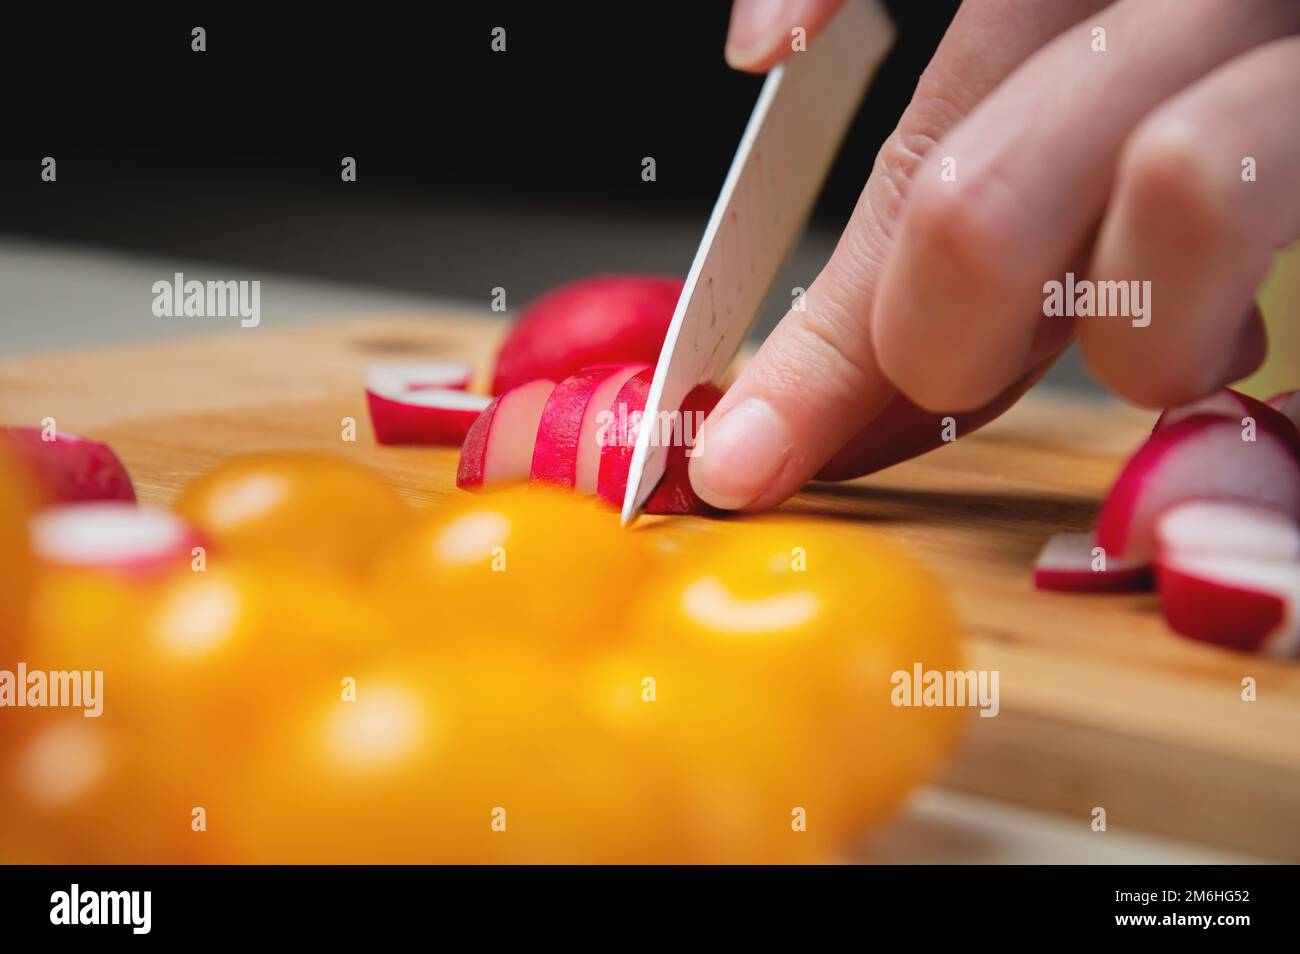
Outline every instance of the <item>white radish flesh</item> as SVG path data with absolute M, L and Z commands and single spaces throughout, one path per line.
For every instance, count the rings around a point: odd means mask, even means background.
M 91 502 L 55 506 L 38 512 L 31 520 L 32 545 L 38 560 L 51 567 L 91 568 L 129 573 L 146 573 L 189 566 L 194 546 L 200 545 L 199 535 L 181 518 L 169 512 L 118 502 Z
M 1150 589 L 1151 577 L 1150 568 L 1145 564 L 1110 558 L 1098 550 L 1093 534 L 1084 532 L 1061 532 L 1050 537 L 1035 562 L 1034 584 L 1037 589 L 1073 592 L 1117 592 Z
M 1230 500 L 1209 499 L 1205 500 L 1190 500 L 1177 504 L 1161 513 L 1156 524 L 1157 547 L 1161 556 L 1200 554 L 1243 557 L 1264 560 L 1300 560 L 1300 526 L 1286 513 L 1278 509 Z

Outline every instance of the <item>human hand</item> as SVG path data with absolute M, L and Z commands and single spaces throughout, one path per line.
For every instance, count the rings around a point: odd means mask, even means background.
M 691 481 L 702 498 L 727 510 L 774 507 L 812 478 L 843 479 L 876 470 L 942 443 L 940 419 L 951 412 L 959 436 L 997 416 L 1029 388 L 1078 333 L 1086 362 L 1101 381 L 1129 400 L 1156 408 L 1190 401 L 1254 370 L 1265 354 L 1265 333 L 1252 297 L 1276 249 L 1300 236 L 1300 121 L 1294 105 L 1300 82 L 1300 4 L 1293 0 L 965 0 L 919 83 L 913 99 L 881 151 L 842 238 L 798 310 L 787 314 L 703 426 L 691 465 Z M 843 0 L 736 0 L 726 50 L 732 66 L 763 71 L 790 52 L 791 28 L 802 25 L 811 39 Z M 1046 317 L 1045 283 L 1065 281 L 1067 271 L 1090 281 L 1148 282 L 1146 326 L 1118 317 Z

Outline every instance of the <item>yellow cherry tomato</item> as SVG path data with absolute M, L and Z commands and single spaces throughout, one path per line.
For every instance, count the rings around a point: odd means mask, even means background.
M 678 569 L 643 595 L 629 643 L 592 662 L 583 696 L 586 706 L 625 737 L 630 750 L 651 764 L 668 765 L 681 784 L 675 799 L 684 820 L 683 861 L 825 861 L 896 806 L 909 788 L 925 779 L 953 744 L 962 720 L 961 708 L 895 706 L 897 672 L 961 669 L 957 625 L 940 585 L 899 548 L 874 534 L 817 521 L 771 518 L 736 523 L 683 553 Z
M 502 662 L 424 668 L 406 661 L 381 663 L 358 675 L 353 696 L 318 700 L 267 727 L 262 761 L 240 779 L 234 798 L 238 858 L 260 862 L 331 863 L 607 863 L 656 860 L 667 842 L 673 820 L 661 812 L 653 787 L 664 785 L 616 749 L 611 736 L 573 708 L 564 677 L 536 665 Z
M 264 726 L 288 712 L 336 695 L 376 651 L 375 636 L 382 631 L 364 602 L 345 587 L 253 565 L 179 573 L 139 590 L 125 590 L 116 578 L 62 577 L 43 586 L 41 603 L 83 601 L 74 626 L 72 616 L 37 615 L 46 623 L 33 636 L 28 668 L 100 673 L 100 714 L 88 719 L 78 710 L 24 709 L 20 721 L 0 724 L 0 775 L 12 781 L 0 796 L 0 813 L 31 860 L 58 862 L 242 860 L 229 854 L 231 823 L 227 779 L 243 784 L 264 740 Z M 41 753 L 63 753 L 64 768 L 80 780 L 71 795 L 58 794 L 72 785 L 42 768 L 49 759 Z M 42 833 L 39 839 L 20 835 L 25 829 Z
M 374 555 L 406 524 L 410 514 L 394 490 L 372 470 L 344 459 L 321 454 L 281 453 L 251 455 L 230 460 L 186 487 L 174 505 L 177 512 L 186 517 L 225 555 L 301 571 L 359 576 L 367 570 Z
M 390 611 L 395 627 L 421 642 L 458 646 L 482 646 L 484 652 L 506 652 L 529 646 L 542 652 L 597 647 L 619 637 L 630 599 L 652 557 L 641 535 L 620 529 L 617 516 L 599 508 L 590 500 L 557 490 L 527 487 L 468 497 L 456 504 L 437 509 L 379 561 L 374 581 L 375 598 Z
M 28 606 L 31 596 L 34 574 L 28 534 L 28 522 L 32 509 L 31 490 L 25 477 L 4 457 L 0 455 L 0 608 L 0 651 L 16 649 L 26 632 Z

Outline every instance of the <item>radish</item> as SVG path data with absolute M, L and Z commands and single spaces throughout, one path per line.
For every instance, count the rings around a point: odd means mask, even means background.
M 603 276 L 569 283 L 542 296 L 525 309 L 508 334 L 498 354 L 492 391 L 496 395 L 534 379 L 562 380 L 594 365 L 656 362 L 684 283 L 678 278 L 645 276 Z
M 67 433 L 57 433 L 53 440 L 45 440 L 43 429 L 28 427 L 0 428 L 0 440 L 30 472 L 37 490 L 47 503 L 53 504 L 92 501 L 112 501 L 135 502 L 136 494 L 127 470 L 111 448 L 106 444 Z
M 1253 650 L 1293 657 L 1300 646 L 1300 562 L 1263 560 L 1237 555 L 1181 554 L 1162 560 L 1157 569 L 1163 614 L 1171 629 L 1190 638 L 1240 650 Z
M 549 380 L 538 380 L 516 387 L 491 400 L 471 426 L 463 443 L 457 475 L 457 486 L 466 489 L 478 489 L 489 484 L 522 480 L 526 480 L 530 473 L 535 441 L 541 416 L 555 383 Z
M 660 441 L 671 439 L 664 476 L 646 503 L 644 512 L 652 514 L 702 514 L 716 512 L 693 492 L 688 475 L 689 457 L 699 425 L 720 399 L 721 393 L 710 385 L 699 385 L 689 393 L 678 415 L 671 421 L 664 417 L 650 425 L 658 427 Z M 628 379 L 604 418 L 601 434 L 600 463 L 597 486 L 597 497 L 614 507 L 621 508 L 625 494 L 632 455 L 653 376 L 653 368 L 647 368 Z
M 418 389 L 399 392 L 380 391 L 373 388 L 367 391 L 367 399 L 376 441 L 382 445 L 460 446 L 474 422 L 491 402 L 491 398 L 451 389 Z
M 180 517 L 168 511 L 140 507 L 119 501 L 101 501 L 57 505 L 38 512 L 30 523 L 33 550 L 39 562 L 51 567 L 90 568 L 139 575 L 190 566 L 193 548 L 202 544 L 199 534 Z
M 1300 560 L 1300 527 L 1282 510 L 1233 500 L 1211 499 L 1205 500 L 1193 499 L 1171 506 L 1159 515 L 1156 525 L 1157 550 L 1162 559 L 1176 555 L 1203 554 L 1277 560 Z
M 1151 582 L 1151 573 L 1149 565 L 1108 558 L 1103 554 L 1094 554 L 1096 543 L 1093 534 L 1084 532 L 1061 532 L 1050 537 L 1035 562 L 1034 584 L 1037 589 L 1076 592 L 1115 592 L 1149 589 Z
M 1232 418 L 1201 414 L 1158 429 L 1127 463 L 1106 497 L 1097 525 L 1097 541 L 1111 558 L 1121 557 L 1137 563 L 1149 559 L 1155 551 L 1154 524 L 1160 512 L 1174 504 L 1195 497 L 1227 498 L 1277 507 L 1293 518 L 1300 514 L 1300 436 L 1280 414 L 1257 401 L 1252 413 L 1255 423 L 1253 442 L 1244 439 L 1246 429 Z
M 583 494 L 595 493 L 601 450 L 598 438 L 600 411 L 610 409 L 624 385 L 631 377 L 646 369 L 646 364 L 606 365 L 586 369 L 562 381 L 551 394 L 540 420 L 532 461 L 531 479 L 574 489 Z
M 1258 403 L 1248 396 L 1230 388 L 1223 388 L 1199 400 L 1185 405 L 1166 409 L 1159 416 L 1152 430 L 1159 430 L 1192 416 L 1200 414 L 1210 414 L 1238 419 L 1252 413 L 1252 407 Z
M 410 363 L 394 363 L 373 365 L 367 371 L 367 390 L 387 394 L 395 394 L 408 391 L 437 390 L 467 390 L 472 377 L 472 370 L 469 365 L 457 362 L 414 362 Z
M 1274 394 L 1264 402 L 1276 410 L 1282 411 L 1288 400 L 1296 394 L 1296 390 L 1289 390 Z
M 1294 391 L 1288 395 L 1286 400 L 1282 404 L 1279 410 L 1286 417 L 1300 430 L 1300 392 Z

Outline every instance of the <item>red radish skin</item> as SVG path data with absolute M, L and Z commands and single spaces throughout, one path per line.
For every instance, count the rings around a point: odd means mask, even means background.
M 595 419 L 595 409 L 602 407 L 602 394 L 609 395 L 609 401 L 617 392 L 619 383 L 645 366 L 604 365 L 586 369 L 561 381 L 550 395 L 540 419 L 533 455 L 530 477 L 532 481 L 549 483 L 571 489 L 580 486 L 581 459 L 588 418 Z
M 1163 613 L 1170 628 L 1186 637 L 1233 649 L 1293 657 L 1300 646 L 1300 619 L 1296 618 L 1300 599 L 1300 563 L 1203 554 L 1177 557 L 1160 563 L 1157 571 Z
M 1085 593 L 1098 593 L 1146 590 L 1151 588 L 1152 576 L 1150 566 L 1107 557 L 1104 569 L 1094 569 L 1096 543 L 1093 534 L 1085 532 L 1062 532 L 1054 535 L 1048 540 L 1035 563 L 1034 584 L 1037 589 L 1046 590 Z
M 1281 411 L 1289 399 L 1296 394 L 1295 389 L 1276 393 L 1264 402 L 1276 410 Z
M 463 489 L 475 490 L 494 484 L 527 480 L 530 472 L 534 445 L 541 416 L 546 403 L 555 386 L 554 381 L 538 380 L 515 388 L 492 400 L 469 429 L 462 447 L 456 484 Z
M 1155 522 L 1161 511 L 1184 500 L 1201 497 L 1234 499 L 1278 508 L 1293 518 L 1300 515 L 1300 444 L 1294 431 L 1279 413 L 1256 401 L 1254 441 L 1243 441 L 1243 427 L 1235 419 L 1201 414 L 1156 430 L 1124 467 L 1107 496 L 1097 523 L 1097 540 L 1111 558 L 1123 558 L 1135 563 L 1147 561 L 1155 554 Z
M 1291 392 L 1280 408 L 1280 413 L 1287 417 L 1298 430 L 1300 430 L 1300 392 Z
M 427 390 L 418 389 L 400 393 L 367 391 L 367 400 L 376 442 L 386 445 L 461 446 L 472 426 L 492 399 L 464 391 L 447 389 Z
M 602 411 L 615 411 L 619 393 L 631 378 L 647 370 L 652 370 L 648 364 L 621 365 L 600 384 L 587 408 L 582 421 L 576 470 L 576 489 L 582 494 L 595 494 L 597 490 L 602 450 L 601 433 Z
M 613 507 L 621 509 L 625 495 L 631 460 L 654 369 L 648 368 L 630 378 L 620 391 L 606 418 L 601 441 L 601 456 L 597 490 L 598 498 Z M 693 445 L 696 431 L 696 412 L 709 413 L 722 395 L 717 390 L 706 384 L 693 389 L 683 404 L 682 412 L 692 417 L 688 426 L 682 417 L 681 438 L 670 445 L 664 476 L 646 503 L 645 512 L 651 514 L 708 514 L 717 512 L 695 495 L 689 480 L 686 438 Z
M 170 512 L 117 501 L 99 501 L 57 505 L 44 509 L 33 517 L 30 525 L 33 550 L 39 562 L 48 567 L 93 569 L 131 576 L 144 576 L 191 567 L 194 547 L 204 546 L 202 536 L 180 517 Z
M 572 282 L 543 295 L 525 309 L 511 329 L 498 354 L 492 390 L 496 395 L 535 379 L 563 380 L 587 368 L 603 364 L 654 363 L 657 359 L 684 283 L 679 278 L 651 276 L 603 276 Z
M 1285 512 L 1279 509 L 1230 500 L 1212 499 L 1183 501 L 1161 512 L 1156 523 L 1157 549 L 1161 559 L 1198 554 L 1284 561 L 1300 560 L 1300 526 Z
M 1157 419 L 1153 430 L 1159 430 L 1196 415 L 1209 414 L 1239 419 L 1250 413 L 1253 400 L 1247 396 L 1230 388 L 1223 388 L 1197 401 L 1164 410 Z
M 416 362 L 372 365 L 367 372 L 367 390 L 386 395 L 395 395 L 409 391 L 440 390 L 467 390 L 472 378 L 472 368 L 467 364 L 455 362 Z
M 137 499 L 130 475 L 120 460 L 107 444 L 59 431 L 51 442 L 43 439 L 43 429 L 27 427 L 0 428 L 0 440 L 30 472 L 38 492 L 45 502 L 53 504 L 99 501 L 116 501 L 132 503 Z

